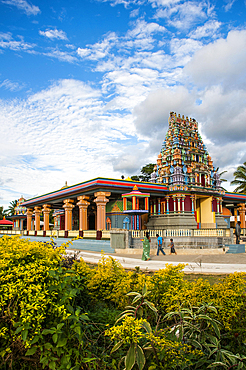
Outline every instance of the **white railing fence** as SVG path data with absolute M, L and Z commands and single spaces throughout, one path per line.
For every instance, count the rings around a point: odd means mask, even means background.
M 144 236 L 146 231 L 149 232 L 150 237 L 156 237 L 156 234 L 163 237 L 229 237 L 231 236 L 230 229 L 171 229 L 159 230 L 155 229 L 157 230 L 132 230 L 132 238 L 143 238 Z
M 156 234 L 160 235 L 160 236 L 169 238 L 174 237 L 231 237 L 231 229 L 184 229 L 166 229 L 144 230 L 130 230 L 132 238 L 143 238 L 147 230 L 151 238 L 156 237 Z M 31 231 L 27 232 L 26 230 L 22 231 L 14 230 L 0 230 L 0 234 L 16 235 L 33 236 L 35 235 L 35 231 Z M 65 237 L 66 235 L 65 230 L 47 230 L 46 233 L 46 237 Z M 84 230 L 83 233 L 83 238 L 90 239 L 96 239 L 97 235 L 97 230 Z M 71 238 L 75 238 L 79 236 L 79 231 L 73 230 L 67 232 L 67 237 Z M 102 239 L 110 239 L 110 230 L 102 230 Z M 43 236 L 43 231 L 36 231 L 36 236 Z M 246 235 L 246 229 L 242 229 L 242 236 Z

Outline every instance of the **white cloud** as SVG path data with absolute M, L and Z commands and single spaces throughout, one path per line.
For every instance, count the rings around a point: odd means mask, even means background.
M 183 0 L 147 0 L 152 4 L 153 4 L 154 7 L 167 7 L 174 6 L 174 5 L 179 3 Z
M 199 39 L 207 37 L 212 38 L 217 37 L 217 32 L 221 26 L 222 25 L 221 22 L 219 22 L 215 20 L 209 20 L 203 25 L 198 27 L 190 32 L 189 37 L 193 38 L 194 39 Z
M 4 49 L 8 49 L 16 51 L 28 51 L 33 48 L 34 48 L 35 44 L 33 44 L 27 43 L 23 41 L 22 37 L 20 37 L 20 40 L 13 40 L 12 35 L 9 33 L 0 33 L 0 48 Z
M 202 47 L 202 43 L 200 41 L 191 39 L 185 39 L 172 38 L 170 44 L 170 51 L 173 56 L 173 60 L 176 66 L 183 66 L 187 64 L 191 59 L 194 53 Z
M 241 90 L 235 89 L 224 92 L 221 86 L 212 86 L 204 91 L 201 96 L 202 104 L 197 109 L 197 118 L 201 117 L 203 124 L 203 130 L 207 136 L 215 143 L 221 145 L 230 142 L 246 142 L 246 90 Z
M 144 4 L 145 0 L 99 0 L 97 1 L 101 1 L 103 2 L 107 1 L 113 6 L 120 5 L 118 4 L 123 4 L 125 8 L 129 8 L 131 6 L 129 5 L 135 4 L 139 6 L 143 4 Z
M 57 49 L 53 49 L 50 51 L 42 54 L 52 58 L 58 59 L 60 61 L 64 61 L 69 63 L 73 63 L 77 62 L 78 59 L 72 54 L 68 52 L 64 52 Z
M 181 4 L 177 4 L 172 6 L 163 8 L 159 8 L 156 13 L 156 18 L 165 18 L 169 25 L 181 30 L 185 30 L 193 28 L 196 23 L 206 20 L 208 16 L 208 12 L 212 11 L 204 1 L 199 2 L 191 1 L 186 1 Z
M 6 88 L 4 89 L 9 90 L 13 92 L 21 90 L 24 86 L 23 84 L 19 84 L 18 82 L 14 82 L 7 79 L 6 79 L 1 83 L 0 84 L 0 88 Z
M 12 6 L 14 6 L 23 11 L 28 15 L 36 15 L 41 12 L 38 6 L 33 5 L 24 0 L 1 0 L 2 3 Z
M 194 83 L 200 86 L 205 86 L 221 84 L 228 88 L 239 87 L 245 87 L 246 81 L 246 30 L 240 31 L 230 31 L 226 39 L 220 39 L 205 46 L 196 52 L 191 61 L 185 66 L 184 71 L 186 73 L 191 77 Z
M 161 89 L 151 92 L 144 101 L 134 108 L 135 124 L 136 128 L 139 134 L 146 136 L 154 137 L 158 134 L 160 141 L 164 139 L 167 129 L 167 120 L 169 116 L 170 111 L 176 111 L 177 113 L 186 114 L 194 110 L 194 95 L 189 93 L 187 89 L 181 86 L 172 88 Z M 158 152 L 161 148 L 159 146 Z
M 99 176 L 115 177 L 116 174 L 113 169 L 113 160 L 117 155 L 119 146 L 124 147 L 124 142 L 129 141 L 134 133 L 134 129 L 132 125 L 132 116 L 128 113 L 111 115 L 102 102 L 101 92 L 79 81 L 73 80 L 63 80 L 58 83 L 39 93 L 30 96 L 26 101 L 0 102 L 1 115 L 0 120 L 0 125 L 4 125 L 5 129 L 0 138 L 0 146 L 4 154 L 0 165 L 3 181 L 10 177 L 15 179 L 11 190 L 17 189 L 22 193 L 28 194 L 29 197 L 37 193 L 41 194 L 63 186 L 66 179 L 71 184 Z
M 68 40 L 67 37 L 66 33 L 64 31 L 55 29 L 48 29 L 45 31 L 41 31 L 40 29 L 39 34 L 41 35 L 53 40 L 53 39 Z
M 114 47 L 118 48 L 116 52 L 128 52 L 130 48 L 132 50 L 138 49 L 143 50 L 152 50 L 156 41 L 153 37 L 153 34 L 161 34 L 166 31 L 165 27 L 161 26 L 154 22 L 148 23 L 143 20 L 138 20 L 133 24 L 133 28 L 127 32 L 125 36 L 119 37 L 113 32 L 106 35 L 101 42 L 96 43 L 92 45 L 88 45 L 84 48 L 78 48 L 77 51 L 78 55 L 82 58 L 98 61 L 104 59 L 108 57 L 112 57 L 112 50 Z
M 224 7 L 226 12 L 230 10 L 232 7 L 235 1 L 236 0 L 226 0 L 227 3 Z
M 107 34 L 101 42 L 96 43 L 92 45 L 87 45 L 87 47 L 85 48 L 78 48 L 77 51 L 78 55 L 82 58 L 87 58 L 93 60 L 99 60 L 106 57 L 109 53 L 110 49 L 114 46 L 118 39 L 115 33 L 111 32 L 111 33 Z
M 129 30 L 126 34 L 126 39 L 139 38 L 147 37 L 152 34 L 155 33 L 162 33 L 166 31 L 165 27 L 161 26 L 158 24 L 154 22 L 148 23 L 145 21 L 141 19 L 138 19 L 135 24 L 135 27 L 131 30 Z
M 139 10 L 140 10 L 138 7 L 136 10 L 135 8 L 132 12 L 131 10 L 130 17 L 130 18 L 134 18 L 138 16 L 139 14 Z

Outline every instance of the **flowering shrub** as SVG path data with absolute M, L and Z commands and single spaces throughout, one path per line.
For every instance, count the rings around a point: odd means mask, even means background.
M 43 364 L 51 369 L 61 369 L 80 368 L 79 364 L 84 361 L 84 354 L 81 350 L 84 346 L 84 333 L 88 325 L 88 317 L 81 310 L 73 304 L 78 291 L 77 284 L 80 283 L 80 292 L 83 290 L 80 277 L 75 275 L 74 271 L 65 270 L 60 266 L 62 259 L 63 248 L 54 249 L 48 244 L 32 242 L 14 237 L 3 236 L 0 240 L 0 303 L 1 307 L 0 316 L 0 365 L 6 363 L 9 367 L 20 368 L 23 361 L 32 356 L 32 361 Z M 89 350 L 87 354 L 87 362 L 90 355 Z
M 32 242 L 16 237 L 3 236 L 0 240 L 0 369 L 31 370 L 35 368 L 54 369 L 116 370 L 120 359 L 124 354 L 125 348 L 128 347 L 127 364 L 133 363 L 134 369 L 195 369 L 196 364 L 206 361 L 200 351 L 199 347 L 186 342 L 186 336 L 182 342 L 169 329 L 178 325 L 176 312 L 194 307 L 205 307 L 209 302 L 217 309 L 211 311 L 209 320 L 219 321 L 220 339 L 214 344 L 209 342 L 209 348 L 214 345 L 220 351 L 219 346 L 227 346 L 227 350 L 241 354 L 230 357 L 227 362 L 238 364 L 239 368 L 245 367 L 246 314 L 245 273 L 237 273 L 229 275 L 218 284 L 210 285 L 208 281 L 201 279 L 191 282 L 185 280 L 183 271 L 184 265 L 180 264 L 176 266 L 169 265 L 151 275 L 145 274 L 138 269 L 127 271 L 111 257 L 103 256 L 97 267 L 92 268 L 83 261 L 64 261 L 64 247 L 54 249 L 48 244 Z M 131 306 L 121 322 L 114 325 L 120 310 L 130 303 L 131 296 L 130 292 L 135 292 L 135 303 L 139 305 L 136 312 Z M 110 339 L 121 343 L 121 348 L 110 355 Z M 146 292 L 144 286 L 148 291 L 148 302 L 145 297 Z M 192 317 L 198 314 L 194 308 Z M 155 308 L 159 315 L 157 323 Z

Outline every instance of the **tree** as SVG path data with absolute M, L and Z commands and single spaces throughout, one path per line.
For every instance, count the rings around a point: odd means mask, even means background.
M 221 182 L 227 182 L 227 179 L 223 178 L 221 178 L 227 171 L 226 170 L 219 173 L 220 179 Z M 219 167 L 217 167 L 215 171 L 216 172 L 220 171 L 219 170 Z
M 149 181 L 151 177 L 151 173 L 153 172 L 155 164 L 151 163 L 148 164 L 142 167 L 141 172 L 141 174 L 137 176 L 135 175 L 130 178 L 134 181 L 142 181 L 147 182 Z
M 234 175 L 234 179 L 231 183 L 231 185 L 238 185 L 235 189 L 234 191 L 240 193 L 246 193 L 246 162 L 244 162 L 243 165 L 238 166 L 236 170 L 233 175 Z
M 0 206 L 0 220 L 2 220 L 5 215 L 5 210 L 4 212 L 3 206 Z
M 17 202 L 19 201 L 15 200 L 13 201 L 11 201 L 9 207 L 5 212 L 8 216 L 10 216 L 14 215 L 15 211 L 15 207 L 17 206 Z

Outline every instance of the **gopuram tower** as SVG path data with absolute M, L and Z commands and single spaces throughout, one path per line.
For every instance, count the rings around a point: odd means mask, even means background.
M 218 172 L 214 168 L 213 163 L 198 131 L 198 124 L 195 119 L 177 115 L 171 111 L 169 119 L 169 127 L 159 155 L 155 169 L 151 176 L 151 181 L 164 184 L 168 187 L 168 194 L 164 197 L 155 199 L 151 207 L 151 216 L 147 226 L 149 228 L 181 228 L 206 228 L 227 227 L 222 215 L 222 196 L 224 192 Z

